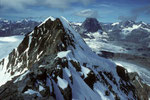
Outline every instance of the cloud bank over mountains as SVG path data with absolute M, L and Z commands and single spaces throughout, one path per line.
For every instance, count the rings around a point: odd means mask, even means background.
M 35 18 L 39 18 L 41 15 L 41 19 L 45 20 L 44 19 L 49 16 L 60 17 L 58 16 L 63 16 L 72 21 L 77 20 L 77 21 L 81 21 L 86 17 L 92 17 L 97 18 L 102 21 L 105 22 L 115 22 L 121 20 L 125 21 L 126 20 L 131 20 L 136 21 L 134 20 L 141 21 L 150 22 L 149 16 L 150 14 L 150 0 L 116 0 L 115 2 L 111 0 L 0 0 L 0 16 L 1 18 L 12 19 L 16 20 L 29 17 Z
M 46 6 L 52 8 L 59 8 L 64 9 L 69 7 L 76 3 L 78 3 L 82 5 L 87 5 L 95 0 L 2 0 L 0 1 L 0 5 L 2 8 L 6 8 L 9 9 L 7 8 L 15 9 L 17 10 L 26 8 L 26 7 L 35 5 L 42 6 Z
M 150 17 L 150 5 L 146 5 L 146 6 L 139 7 L 131 10 L 130 12 L 130 16 L 119 16 L 118 19 L 124 21 L 129 20 L 136 21 L 141 15 L 145 15 Z

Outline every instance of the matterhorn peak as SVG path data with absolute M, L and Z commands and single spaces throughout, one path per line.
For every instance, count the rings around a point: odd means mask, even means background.
M 82 27 L 85 29 L 86 29 L 87 32 L 97 32 L 98 30 L 102 30 L 102 29 L 99 22 L 96 18 L 86 18 L 86 20 L 82 23 Z

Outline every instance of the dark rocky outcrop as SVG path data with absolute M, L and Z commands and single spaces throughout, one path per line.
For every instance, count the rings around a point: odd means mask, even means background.
M 117 64 L 116 70 L 118 74 L 123 80 L 128 81 L 129 81 L 129 76 L 128 78 L 127 70 L 125 68 L 118 65 Z
M 29 43 L 29 36 L 26 36 L 19 46 L 18 45 L 18 49 L 19 55 L 24 52 L 27 48 Z
M 137 74 L 139 73 L 133 72 L 129 73 L 128 71 L 127 73 L 127 70 L 121 66 L 118 66 L 117 64 L 117 72 L 118 74 L 122 79 L 126 81 L 131 81 L 129 82 L 133 83 L 126 86 L 125 85 L 125 89 L 124 87 L 125 84 L 121 82 L 122 83 L 121 88 L 122 90 L 126 92 L 127 90 L 126 89 L 135 89 L 134 93 L 137 94 L 138 99 L 141 100 L 148 100 L 150 91 L 150 86 L 149 86 L 141 81 L 141 79 L 139 75 Z
M 101 26 L 100 25 L 100 24 L 96 18 L 86 18 L 86 20 L 82 23 L 81 27 L 82 27 L 88 32 L 97 32 L 98 30 L 102 30 Z

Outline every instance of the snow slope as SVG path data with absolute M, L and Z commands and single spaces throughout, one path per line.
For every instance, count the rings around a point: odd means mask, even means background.
M 132 31 L 141 27 L 141 23 L 140 25 L 134 25 L 131 27 L 123 28 L 122 30 L 122 34 L 126 36 L 132 32 Z
M 115 45 L 110 42 L 109 41 L 105 42 L 101 40 L 98 40 L 94 38 L 95 39 L 84 38 L 85 41 L 92 50 L 98 54 L 101 52 L 99 51 L 107 51 L 117 53 L 127 53 L 127 50 L 124 48 L 120 46 Z

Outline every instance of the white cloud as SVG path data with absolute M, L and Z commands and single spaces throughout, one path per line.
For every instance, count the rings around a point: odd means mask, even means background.
M 67 7 L 71 6 L 71 4 L 76 3 L 80 3 L 84 5 L 87 5 L 91 2 L 95 0 L 43 0 L 45 4 L 50 5 L 48 6 L 52 7 L 56 8 L 54 7 L 59 8 L 69 8 Z
M 31 5 L 46 6 L 54 8 L 64 8 L 62 9 L 70 7 L 75 3 L 79 3 L 85 5 L 87 5 L 93 1 L 95 0 L 0 0 L 0 6 L 2 6 L 4 8 L 8 8 L 19 9 L 17 10 L 22 9 L 26 7 Z
M 96 4 L 92 6 L 95 7 L 104 7 L 107 8 L 112 6 L 109 4 Z
M 84 17 L 89 17 L 98 18 L 99 16 L 98 11 L 89 9 L 85 9 L 87 10 L 83 10 L 76 13 L 77 16 Z
M 30 5 L 36 4 L 36 0 L 0 0 L 0 6 L 4 7 L 2 8 L 8 8 L 6 9 L 11 8 L 19 10 L 24 8 L 25 6 Z

